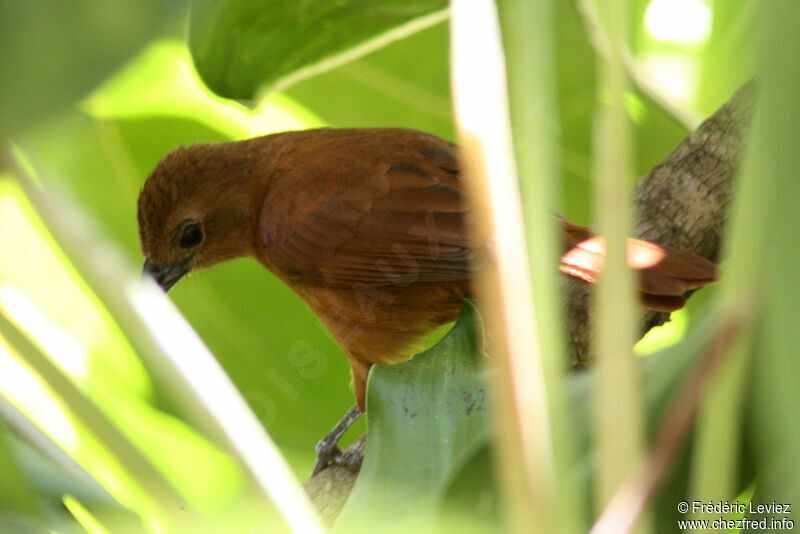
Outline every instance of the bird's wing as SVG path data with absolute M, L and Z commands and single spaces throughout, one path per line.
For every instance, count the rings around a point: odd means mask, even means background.
M 291 171 L 304 176 L 295 179 L 323 180 L 330 184 L 294 203 L 293 212 L 276 213 L 274 206 L 281 200 L 277 196 L 293 194 L 296 188 L 277 189 L 265 199 L 260 218 L 261 237 L 271 262 L 286 276 L 310 282 L 324 283 L 332 287 L 351 287 L 356 284 L 371 286 L 402 286 L 417 282 L 433 282 L 466 280 L 470 278 L 470 261 L 472 256 L 465 221 L 467 207 L 460 184 L 458 159 L 453 146 L 442 142 L 409 150 L 400 150 L 401 159 L 377 163 L 356 158 L 338 162 L 327 156 L 325 164 Z M 307 186 L 313 189 L 316 185 L 310 181 Z

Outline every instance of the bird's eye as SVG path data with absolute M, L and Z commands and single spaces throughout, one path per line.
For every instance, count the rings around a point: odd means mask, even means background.
M 203 234 L 198 223 L 193 223 L 185 226 L 182 231 L 180 243 L 181 247 L 186 248 L 191 248 L 201 243 L 203 239 Z

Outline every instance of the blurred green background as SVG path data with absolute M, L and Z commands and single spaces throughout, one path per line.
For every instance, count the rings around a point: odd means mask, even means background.
M 273 2 L 250 21 L 256 2 L 196 2 L 191 20 L 184 2 L 82 2 L 73 7 L 45 1 L 26 3 L 3 2 L 0 8 L 0 49 L 9 55 L 0 68 L 1 132 L 35 171 L 44 190 L 63 195 L 85 212 L 90 226 L 116 246 L 132 274 L 142 263 L 135 217 L 138 192 L 151 169 L 168 151 L 187 143 L 245 138 L 277 131 L 315 127 L 403 126 L 455 139 L 450 99 L 447 20 L 412 32 L 408 36 L 265 96 L 261 89 L 300 68 L 361 44 L 377 33 L 442 10 L 444 2 L 410 2 L 399 16 L 394 2 L 377 2 L 386 12 L 343 1 L 348 13 L 333 11 L 306 20 L 293 2 Z M 239 466 L 182 419 L 157 387 L 106 309 L 74 268 L 13 180 L 0 178 L 0 308 L 132 439 L 192 505 L 232 516 L 248 504 L 240 498 L 244 482 Z M 253 260 L 237 260 L 187 278 L 169 294 L 224 368 L 302 481 L 311 468 L 314 444 L 352 404 L 347 362 L 330 336 L 300 300 Z M 640 175 L 662 160 L 699 119 L 713 112 L 753 72 L 751 54 L 739 55 L 731 66 L 731 49 L 751 50 L 752 13 L 730 0 L 674 2 L 669 9 L 663 0 L 632 1 L 635 68 L 653 82 L 629 94 L 629 111 L 637 129 L 636 164 Z M 590 131 L 595 102 L 595 65 L 597 58 L 579 3 L 556 1 L 557 64 L 561 145 L 559 157 L 565 181 L 556 210 L 578 223 L 590 223 Z M 147 493 L 110 459 L 9 343 L 0 338 L 0 394 L 71 455 L 116 499 L 140 513 L 151 505 Z M 654 335 L 657 345 L 676 341 L 701 299 L 694 299 L 688 311 L 677 315 L 670 332 Z M 194 68 L 192 52 L 210 85 L 226 95 L 226 81 L 237 81 L 227 96 L 248 100 L 247 104 L 210 92 Z M 262 44 L 257 48 L 230 28 L 253 28 L 260 30 L 246 35 Z M 266 69 L 265 56 L 290 59 Z M 360 16 L 374 21 L 360 33 Z M 233 55 L 241 59 L 229 70 Z

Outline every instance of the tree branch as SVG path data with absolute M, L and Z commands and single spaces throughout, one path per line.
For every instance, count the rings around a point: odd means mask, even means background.
M 745 152 L 745 146 L 756 95 L 755 81 L 751 81 L 734 94 L 730 100 L 679 144 L 667 158 L 639 180 L 637 187 L 637 205 L 636 232 L 639 237 L 660 244 L 689 251 L 713 261 L 718 261 L 727 221 L 728 209 L 732 195 L 733 181 Z M 565 278 L 566 308 L 572 363 L 574 367 L 583 367 L 591 362 L 589 296 L 591 287 Z M 642 317 L 642 335 L 653 327 L 664 323 L 670 318 L 668 313 L 646 311 Z
M 332 465 L 306 481 L 303 486 L 324 522 L 329 526 L 333 525 L 344 505 L 357 478 L 357 472 L 339 465 Z M 366 433 L 358 438 L 344 451 L 345 455 L 363 458 L 366 441 Z

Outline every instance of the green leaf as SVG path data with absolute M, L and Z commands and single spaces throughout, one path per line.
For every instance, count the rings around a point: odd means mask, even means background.
M 488 430 L 484 373 L 481 369 L 482 341 L 482 326 L 476 308 L 467 301 L 455 326 L 437 345 L 406 362 L 372 367 L 368 385 L 368 443 L 360 475 L 336 526 L 339 532 L 353 532 L 374 525 L 364 518 L 366 514 L 388 528 L 404 529 L 411 524 L 425 524 L 433 519 L 453 477 L 487 440 Z
M 8 442 L 6 429 L 4 424 L 0 421 L 0 455 L 4 460 L 0 465 L 0 510 L 12 510 L 24 513 L 34 514 L 39 510 L 28 482 L 19 468 Z
M 558 92 L 557 106 L 561 136 L 560 164 L 563 172 L 564 200 L 553 207 L 574 222 L 589 224 L 594 218 L 589 202 L 591 195 L 590 187 L 592 128 L 597 102 L 596 74 L 598 54 L 590 40 L 587 30 L 587 17 L 574 0 L 556 0 L 555 5 L 556 69 Z M 633 132 L 635 176 L 641 176 L 663 160 L 688 132 L 674 117 L 635 85 L 627 96 L 628 113 L 635 124 Z
M 0 48 L 3 52 L 3 60 L 0 65 L 0 137 L 19 131 L 73 103 L 85 95 L 150 39 L 162 31 L 166 25 L 175 21 L 182 10 L 183 2 L 176 0 L 165 2 L 160 0 L 107 2 L 100 0 L 64 3 L 56 1 L 35 0 L 30 2 L 0 2 Z
M 764 11 L 760 2 L 740 2 L 736 0 L 715 0 L 714 5 L 711 36 L 702 56 L 702 68 L 697 103 L 700 110 L 707 113 L 711 113 L 730 97 L 732 93 L 756 74 L 759 69 L 758 46 L 759 32 L 757 15 Z
M 375 367 L 368 386 L 369 435 L 366 454 L 360 475 L 336 526 L 337 532 L 357 532 L 380 525 L 382 531 L 407 531 L 412 527 L 433 527 L 437 518 L 449 522 L 469 518 L 470 531 L 496 531 L 502 519 L 496 507 L 500 497 L 494 484 L 497 474 L 490 454 L 485 403 L 477 404 L 470 414 L 465 414 L 465 400 L 483 390 L 486 374 L 478 360 L 480 323 L 470 305 L 451 331 L 438 345 L 404 363 Z M 694 367 L 697 355 L 703 348 L 716 320 L 707 318 L 679 344 L 671 346 L 640 361 L 645 384 L 645 406 L 650 424 L 647 432 L 652 440 L 662 416 L 679 387 Z M 577 451 L 569 473 L 586 511 L 591 509 L 593 445 L 589 431 L 592 391 L 595 381 L 594 372 L 571 374 L 568 384 L 569 409 L 565 425 L 572 429 Z M 685 446 L 676 458 L 655 499 L 658 532 L 671 532 L 680 516 L 674 504 L 688 497 L 689 447 Z M 590 517 L 580 517 L 577 523 L 588 524 Z
M 176 509 L 183 501 L 172 486 L 152 466 L 137 447 L 129 441 L 103 412 L 101 408 L 90 400 L 59 367 L 4 315 L 0 313 L 0 335 L 47 383 L 81 423 L 115 456 L 115 460 L 125 467 L 129 472 L 137 473 L 144 489 L 167 509 Z
M 763 64 L 750 146 L 742 170 L 732 235 L 731 258 L 730 288 L 732 297 L 727 304 L 737 309 L 740 302 L 746 305 L 755 300 L 754 321 L 755 329 L 751 371 L 748 377 L 752 386 L 752 395 L 748 409 L 750 436 L 759 477 L 756 498 L 760 503 L 800 503 L 800 454 L 796 451 L 800 437 L 800 361 L 798 357 L 797 326 L 800 316 L 800 282 L 795 269 L 800 261 L 800 219 L 796 214 L 800 196 L 800 182 L 797 178 L 797 170 L 800 165 L 800 138 L 797 127 L 800 117 L 797 88 L 800 83 L 800 47 L 787 45 L 790 35 L 796 32 L 796 22 L 800 16 L 800 3 L 773 1 L 765 3 L 762 13 L 764 30 L 761 54 Z M 797 517 L 779 512 L 765 514 L 778 521 Z
M 251 99 L 263 85 L 286 87 L 295 81 L 332 68 L 441 20 L 446 17 L 447 0 L 342 0 L 335 2 L 322 2 L 310 0 L 289 0 L 266 2 L 254 0 L 194 0 L 191 5 L 189 36 L 190 48 L 199 73 L 209 87 L 222 96 L 239 99 Z
M 381 127 L 392 126 L 414 128 L 454 140 L 454 128 L 450 95 L 448 25 L 442 22 L 335 69 L 302 81 L 286 90 L 286 94 L 299 102 L 332 126 L 343 127 Z M 418 61 L 419 54 L 424 54 L 425 62 Z

